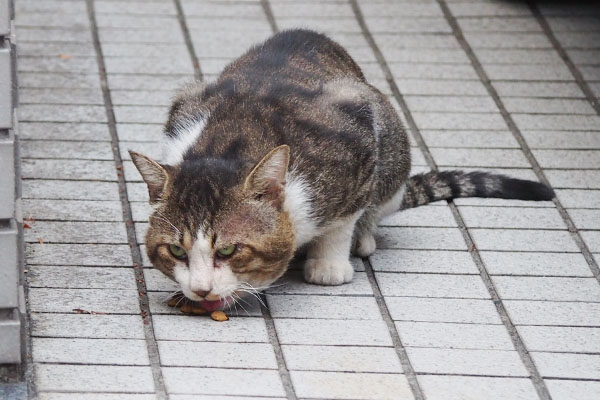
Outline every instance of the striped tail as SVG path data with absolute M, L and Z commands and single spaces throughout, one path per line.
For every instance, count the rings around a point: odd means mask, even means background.
M 405 194 L 399 210 L 417 207 L 436 201 L 468 197 L 495 198 L 529 200 L 539 201 L 550 200 L 555 196 L 553 190 L 544 184 L 533 181 L 512 178 L 502 175 L 479 172 L 471 172 L 467 173 L 457 170 L 439 172 L 431 171 L 427 173 L 414 175 L 407 181 Z

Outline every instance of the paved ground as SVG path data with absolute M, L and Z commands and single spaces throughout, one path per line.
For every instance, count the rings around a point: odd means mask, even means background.
M 152 399 L 169 395 L 171 399 L 297 398 L 358 399 L 600 399 L 600 287 L 597 261 L 600 254 L 600 8 L 553 3 L 536 6 L 502 1 L 203 1 L 195 0 L 135 1 L 17 0 L 20 95 L 20 127 L 23 164 L 23 211 L 31 228 L 25 230 L 34 377 L 33 387 L 41 399 Z M 391 97 L 413 135 L 415 171 L 437 168 L 489 169 L 527 178 L 548 180 L 557 191 L 558 201 L 539 203 L 471 199 L 419 208 L 385 220 L 378 239 L 378 252 L 368 260 L 356 260 L 357 276 L 352 284 L 331 288 L 303 284 L 296 271 L 267 295 L 268 311 L 253 304 L 226 323 L 180 315 L 167 308 L 164 301 L 175 286 L 148 265 L 142 244 L 147 216 L 146 190 L 128 158 L 127 148 L 159 157 L 157 143 L 173 89 L 193 77 L 211 81 L 228 61 L 277 29 L 308 26 L 332 35 L 359 61 L 370 81 Z

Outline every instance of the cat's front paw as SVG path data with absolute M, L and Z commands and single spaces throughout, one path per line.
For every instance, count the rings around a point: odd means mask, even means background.
M 370 232 L 365 234 L 361 234 L 356 240 L 354 250 L 354 254 L 360 257 L 367 257 L 371 255 L 375 252 L 376 248 L 376 242 L 374 237 Z
M 351 281 L 354 273 L 353 267 L 348 259 L 320 259 L 307 259 L 304 268 L 304 276 L 306 281 L 312 283 L 322 285 L 340 285 Z

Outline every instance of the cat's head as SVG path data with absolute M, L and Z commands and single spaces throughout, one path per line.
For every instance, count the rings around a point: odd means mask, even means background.
M 205 308 L 212 309 L 222 307 L 236 296 L 252 290 L 267 287 L 284 273 L 295 249 L 295 239 L 289 215 L 283 210 L 285 181 L 289 160 L 289 146 L 280 146 L 271 151 L 256 166 L 222 159 L 189 159 L 176 166 L 162 165 L 148 157 L 134 152 L 130 152 L 133 161 L 148 186 L 150 201 L 154 211 L 150 218 L 146 241 L 147 253 L 153 265 L 179 284 L 185 296 L 196 301 L 200 301 Z

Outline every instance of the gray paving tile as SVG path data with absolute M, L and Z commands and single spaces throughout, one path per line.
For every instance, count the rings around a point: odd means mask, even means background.
M 68 265 L 111 266 L 132 266 L 130 249 L 128 245 L 85 244 L 45 244 L 33 243 L 27 245 L 25 250 L 27 264 L 56 265 Z
M 34 88 L 83 89 L 91 89 L 100 90 L 100 82 L 97 74 L 58 73 L 28 72 L 19 72 L 19 87 L 24 88 Z M 32 113 L 39 113 L 36 108 Z M 24 121 L 24 117 L 20 117 L 19 120 Z M 85 121 L 73 121 L 76 122 L 87 122 Z M 64 106 L 60 108 L 64 110 Z M 58 107 L 53 108 L 57 109 Z
M 534 18 L 526 17 L 512 17 L 508 18 L 504 17 L 486 17 L 472 18 L 468 17 L 458 19 L 459 24 L 463 32 L 543 32 L 541 27 Z
M 478 129 L 501 130 L 506 129 L 506 124 L 499 113 L 460 113 L 412 112 L 413 118 L 420 129 L 450 129 L 467 130 Z
M 299 397 L 310 398 L 344 399 L 357 397 L 365 400 L 386 398 L 391 393 L 403 399 L 412 399 L 414 398 L 407 380 L 404 375 L 396 374 L 388 374 L 325 372 L 299 371 L 291 371 L 290 374 L 296 392 Z
M 553 397 L 552 398 L 556 400 L 566 400 L 570 399 L 574 396 L 579 400 L 593 400 L 600 396 L 600 382 L 594 381 L 557 380 L 546 379 L 545 381 L 550 393 Z
M 486 206 L 509 207 L 517 207 L 521 208 L 530 207 L 540 207 L 549 208 L 556 207 L 552 201 L 534 201 L 514 200 L 490 198 L 459 198 L 453 200 L 456 205 L 461 206 Z M 521 170 L 524 171 L 529 171 L 527 170 Z
M 22 188 L 23 199 L 29 199 L 33 198 L 38 199 L 75 200 L 119 200 L 118 184 L 114 182 L 83 181 L 49 180 L 24 180 Z
M 33 218 L 37 220 L 98 221 L 121 221 L 123 217 L 121 209 L 121 203 L 118 201 L 91 201 L 69 200 L 48 200 L 22 199 L 23 214 L 25 218 Z
M 600 50 L 596 49 L 581 50 L 579 49 L 572 49 L 567 51 L 570 58 L 576 65 L 597 64 L 597 60 L 600 59 Z
M 158 341 L 158 347 L 162 366 L 168 367 L 175 366 L 212 368 L 233 368 L 256 369 L 278 369 L 277 364 L 272 346 L 270 344 L 252 343 L 227 343 L 176 341 Z
M 551 276 L 591 276 L 591 272 L 583 255 L 576 253 L 538 253 L 532 252 L 523 253 L 480 251 L 479 253 L 489 273 L 493 275 L 528 275 Z
M 523 277 L 493 276 L 492 280 L 499 292 L 500 296 L 504 299 L 525 299 L 538 300 L 561 301 L 579 301 L 600 302 L 600 287 L 594 278 L 549 277 Z
M 117 123 L 162 123 L 166 121 L 167 114 L 168 110 L 167 107 L 153 106 L 115 106 L 114 108 L 115 116 Z
M 47 312 L 70 313 L 77 309 L 93 312 L 102 313 L 138 314 L 140 310 L 137 290 L 97 289 L 63 289 L 31 288 L 29 291 L 29 303 L 31 312 Z
M 429 148 L 434 148 L 438 147 L 451 148 L 457 147 L 464 148 L 519 148 L 518 144 L 510 132 L 502 130 L 495 131 L 491 130 L 484 133 L 479 130 L 421 130 L 420 132 Z M 482 100 L 482 97 L 477 98 Z
M 16 12 L 25 14 L 26 13 L 51 12 L 60 12 L 70 14 L 85 13 L 86 9 L 85 4 L 78 3 L 70 4 L 69 2 L 51 1 L 38 2 L 34 1 L 21 1 L 15 4 L 15 8 Z
M 461 298 L 481 298 L 485 299 L 489 298 L 489 294 L 479 276 L 473 275 L 420 274 L 378 273 L 375 274 L 383 296 L 398 296 L 403 297 L 407 296 L 422 297 Z
M 556 352 L 570 352 L 593 353 L 598 353 L 600 348 L 600 328 L 576 327 L 527 326 L 518 326 L 517 329 L 527 348 L 531 351 Z
M 573 302 L 512 300 L 503 300 L 511 319 L 515 325 L 544 325 L 567 326 L 600 326 L 600 306 L 597 302 L 593 303 Z
M 402 373 L 402 368 L 398 356 L 393 348 L 342 346 L 317 346 L 295 345 L 283 345 L 282 349 L 287 368 L 291 370 L 317 371 L 357 372 Z
M 392 297 L 388 296 L 384 299 L 393 320 L 402 321 L 429 322 L 446 322 L 463 323 L 486 324 L 502 324 L 492 301 L 488 300 L 472 299 L 426 298 L 418 297 Z
M 600 193 L 596 190 L 567 189 L 558 189 L 554 191 L 564 207 L 569 208 L 600 208 Z
M 26 13 L 22 13 L 15 15 L 15 19 L 14 22 L 16 26 L 23 27 L 56 27 L 82 29 L 88 29 L 90 25 L 89 21 L 85 13 L 70 13 L 69 18 L 65 18 L 59 13 L 37 12 L 30 12 Z
M 461 48 L 458 42 L 454 36 L 450 34 L 430 33 L 426 34 L 422 33 L 410 33 L 394 34 L 378 33 L 374 35 L 380 49 L 383 50 L 386 57 L 394 52 L 406 50 L 407 48 L 416 49 L 420 52 L 427 49 L 436 49 L 445 50 L 452 49 L 456 50 Z M 410 3 L 398 3 L 403 7 Z M 341 43 L 346 47 L 351 43 Z M 384 4 L 382 5 L 391 5 L 390 3 Z M 401 61 L 397 59 L 393 61 Z M 375 5 L 378 3 L 372 3 Z
M 37 398 L 40 400 L 154 400 L 157 396 L 154 394 L 142 394 L 126 393 L 128 394 L 120 393 L 100 393 L 96 392 L 88 393 L 72 393 L 50 392 L 39 392 Z
M 568 210 L 568 212 L 575 224 L 579 229 L 597 229 L 600 225 L 600 210 L 573 209 Z
M 128 366 L 116 366 L 76 365 L 38 364 L 34 366 L 37 388 L 40 391 L 92 392 L 154 393 L 154 384 L 150 367 Z M 74 375 L 78 379 L 73 379 Z
M 524 208 L 508 207 L 504 208 L 500 207 L 474 207 L 460 206 L 460 213 L 465 223 L 468 228 L 512 228 L 535 229 L 567 229 L 560 215 L 556 209 L 550 208 Z
M 461 250 L 465 249 L 464 241 L 458 229 L 452 228 L 420 228 L 416 227 L 404 228 L 380 227 L 376 235 L 377 247 L 383 249 L 429 249 L 452 250 Z
M 40 122 L 106 122 L 106 112 L 103 106 L 91 105 L 72 105 L 67 108 L 61 105 L 47 104 L 24 104 L 19 107 L 19 121 Z
M 295 344 L 353 346 L 392 346 L 391 339 L 387 327 L 383 321 L 374 320 L 367 323 L 363 321 L 353 320 L 293 319 L 286 319 L 278 318 L 274 320 L 279 340 L 282 345 L 287 344 Z
M 153 142 L 135 142 L 121 141 L 119 144 L 120 151 L 122 156 L 121 156 L 123 160 L 131 160 L 128 150 L 134 150 L 138 152 L 142 153 L 160 162 L 163 154 L 163 147 Z
M 400 77 L 395 77 L 395 80 L 401 92 L 406 95 L 441 95 L 464 96 L 487 96 L 487 91 L 480 81 L 438 81 L 411 79 L 403 79 Z M 419 127 L 423 129 L 429 129 L 426 127 Z M 446 126 L 441 129 L 447 129 Z
M 582 98 L 583 94 L 575 82 L 537 82 L 515 81 L 494 81 L 493 86 L 500 96 L 507 96 L 538 97 L 567 98 Z M 556 127 L 551 126 L 543 129 L 554 130 Z M 519 126 L 521 130 L 528 128 L 525 126 Z
M 148 90 L 174 90 L 182 86 L 186 83 L 192 80 L 190 76 L 186 75 L 147 75 L 139 73 L 135 75 L 127 74 L 108 74 L 107 77 L 108 82 L 111 89 Z M 147 123 L 150 121 L 143 121 L 143 123 Z M 159 122 L 163 123 L 164 121 Z
M 434 97 L 430 96 L 406 96 L 405 99 L 410 110 L 414 112 L 469 112 L 482 112 L 493 113 L 498 111 L 497 107 L 490 97 L 471 97 L 439 96 Z M 443 70 L 439 72 L 439 68 L 432 68 L 432 75 L 443 74 Z M 466 68 L 470 71 L 474 71 L 471 66 L 461 66 L 456 67 Z M 414 70 L 413 64 L 406 64 L 408 69 Z M 430 77 L 417 77 L 420 78 L 432 78 Z M 407 77 L 403 72 L 401 75 Z
M 522 134 L 532 149 L 542 149 L 546 148 L 551 149 L 600 149 L 600 135 L 593 131 L 571 131 L 567 132 L 563 131 L 533 130 L 521 130 Z
M 102 51 L 105 57 L 131 56 L 133 54 L 139 54 L 145 57 L 158 57 L 167 55 L 171 57 L 180 57 L 189 61 L 189 53 L 182 40 L 182 43 L 147 43 L 107 42 L 101 43 Z
M 58 266 L 44 266 L 30 265 L 28 268 L 27 278 L 29 287 L 56 288 L 75 288 L 98 289 L 108 288 L 109 289 L 128 289 L 133 290 L 137 289 L 134 272 L 133 269 L 119 268 L 96 268 L 69 266 L 68 267 Z
M 188 341 L 209 342 L 213 341 L 220 342 L 251 343 L 268 343 L 269 341 L 264 320 L 261 318 L 232 318 L 225 323 L 216 323 L 207 317 L 197 316 L 173 315 L 155 315 L 153 318 L 153 324 L 156 340 L 173 340 Z M 179 328 L 174 330 L 172 326 L 176 326 Z
M 145 339 L 144 332 L 141 316 L 137 315 L 103 315 L 81 314 L 42 314 L 33 312 L 31 315 L 31 335 L 34 337 L 63 337 L 133 339 Z
M 139 28 L 133 28 L 123 27 L 119 28 L 99 27 L 98 31 L 101 44 L 110 43 L 171 43 L 182 44 L 184 40 L 183 36 L 179 27 L 176 27 L 170 24 L 172 26 L 156 26 L 143 29 Z
M 126 123 L 122 124 L 117 124 L 116 128 L 120 140 L 124 141 L 153 142 L 160 142 L 164 136 L 163 132 L 164 128 L 164 124 L 139 124 Z
M 444 171 L 460 169 L 463 172 L 485 172 L 493 174 L 498 174 L 508 176 L 513 178 L 529 180 L 535 181 L 539 181 L 533 169 L 525 167 L 517 168 L 512 168 L 504 166 L 488 167 L 490 166 L 470 167 L 442 166 L 440 170 Z M 493 206 L 499 206 L 504 207 L 506 202 L 515 202 L 512 206 L 517 206 L 518 200 L 497 199 L 495 203 L 489 203 Z M 537 207 L 534 204 L 538 202 L 528 201 L 519 201 L 524 204 L 520 207 L 526 208 Z M 492 202 L 496 199 L 488 199 L 483 202 L 478 203 L 477 206 L 482 206 L 488 201 Z M 478 198 L 471 198 L 466 202 L 476 202 Z M 494 160 L 494 162 L 499 162 L 498 160 Z M 463 199 L 454 199 L 458 201 Z
M 317 319 L 321 318 L 345 320 L 347 319 L 366 320 L 379 320 L 382 318 L 374 298 L 370 297 L 330 296 L 275 295 L 267 296 L 268 305 L 271 313 L 274 318 L 312 318 Z
M 553 47 L 545 35 L 541 33 L 530 33 L 500 32 L 494 33 L 472 32 L 465 32 L 465 38 L 472 48 L 477 49 L 548 49 Z
M 174 91 L 168 90 L 159 91 L 157 90 L 150 91 L 138 90 L 111 90 L 111 97 L 114 105 L 138 105 L 161 106 L 169 106 L 174 95 Z
M 76 180 L 90 180 L 117 181 L 117 176 L 114 161 L 102 161 L 80 160 L 64 159 L 60 160 L 52 159 L 28 159 L 24 158 L 21 163 L 22 169 L 22 175 L 24 179 L 53 179 Z
M 132 212 L 134 222 L 147 222 L 149 217 L 152 212 L 151 206 L 146 202 L 130 202 L 130 205 Z
M 17 30 L 19 37 L 19 43 L 28 42 L 35 42 L 48 41 L 46 42 L 62 41 L 70 43 L 77 42 L 92 42 L 91 32 L 87 29 L 52 27 L 45 27 L 41 28 L 37 27 L 30 27 L 18 26 Z
M 26 158 L 75 159 L 113 160 L 113 155 L 110 143 L 106 142 L 61 141 L 41 140 L 28 140 L 21 142 L 21 157 Z
M 191 1 L 183 1 L 182 3 L 185 15 L 188 16 L 202 16 L 225 17 L 234 17 L 242 15 L 249 18 L 264 17 L 264 12 L 261 6 L 257 2 L 225 3 L 226 4 L 216 3 L 212 4 L 208 3 Z M 271 5 L 276 16 L 280 16 L 278 7 L 276 7 L 277 3 Z
M 427 227 L 456 227 L 457 225 L 449 208 L 447 207 L 429 206 L 420 207 L 401 211 L 384 218 L 379 224 L 381 226 L 404 226 Z
M 477 274 L 479 273 L 470 255 L 465 251 L 423 250 L 385 250 L 377 250 L 370 258 L 374 270 L 380 272 L 400 272 L 443 273 L 468 274 Z
M 21 139 L 32 140 L 30 139 L 49 140 L 65 140 L 88 141 L 110 141 L 110 135 L 107 124 L 97 123 L 64 123 L 42 122 L 23 122 L 19 121 L 19 132 Z
M 366 274 L 363 272 L 355 272 L 352 282 L 338 286 L 325 286 L 309 284 L 304 280 L 303 275 L 301 271 L 289 271 L 271 288 L 266 291 L 269 294 L 307 295 L 343 295 L 347 296 L 358 295 L 363 295 L 372 296 L 373 293 Z
M 474 375 L 510 376 L 517 377 L 528 377 L 529 373 L 523 364 L 518 353 L 514 351 L 457 349 L 422 348 L 408 347 L 406 350 L 411 361 L 416 374 Z
M 530 129 L 537 130 L 541 129 L 556 130 L 600 130 L 600 117 L 595 115 L 543 115 L 521 114 L 513 114 L 512 116 L 519 128 L 524 129 Z
M 537 398 L 537 393 L 530 379 L 521 378 L 489 377 L 449 376 L 424 375 L 417 378 L 421 385 L 425 394 L 429 400 L 463 400 L 467 398 L 479 399 L 496 400 L 510 399 L 513 400 L 528 400 Z
M 129 14 L 107 14 L 97 13 L 96 18 L 98 28 L 139 28 L 143 29 L 154 28 L 169 28 L 175 30 L 179 28 L 175 15 L 153 15 L 137 16 Z
M 587 101 L 582 99 L 549 99 L 509 97 L 504 97 L 502 100 L 507 110 L 512 113 L 529 113 L 552 114 L 556 113 L 561 114 L 595 114 L 595 111 Z
M 202 394 L 221 395 L 284 396 L 285 392 L 277 371 L 265 370 L 226 369 L 216 368 L 191 368 L 163 367 L 162 371 L 166 388 L 168 393 L 179 394 Z
M 38 363 L 84 364 L 105 365 L 149 365 L 149 359 L 145 340 L 117 339 L 98 339 L 32 338 L 32 352 L 33 362 Z
M 554 49 L 478 49 L 476 52 L 477 59 L 484 65 L 491 64 L 522 64 L 559 64 L 563 61 Z M 464 27 L 464 22 L 460 24 Z M 510 19 L 506 19 L 506 21 L 510 21 Z
M 409 2 L 381 2 L 359 1 L 360 7 L 364 16 L 396 16 L 435 17 L 439 17 L 443 16 L 441 8 L 434 2 L 419 2 L 415 3 Z
M 593 168 L 597 168 L 600 164 L 600 151 L 592 150 L 549 150 L 541 149 L 539 150 L 532 150 L 534 155 L 540 164 L 542 168 Z
M 355 18 L 339 18 L 333 19 L 325 17 L 323 18 L 314 17 L 310 19 L 299 17 L 287 17 L 285 18 L 277 18 L 277 23 L 280 30 L 286 29 L 301 28 L 329 32 L 360 32 L 360 27 Z M 259 30 L 264 29 L 265 22 L 259 21 L 260 23 L 251 24 L 245 29 Z
M 67 56 L 59 57 L 37 57 L 23 56 L 19 57 L 18 71 L 29 72 L 43 72 L 64 73 L 93 74 L 98 72 L 98 66 L 96 57 L 71 56 L 72 57 Z
M 151 57 L 144 55 L 143 56 L 131 57 L 118 56 L 112 57 L 105 57 L 106 70 L 108 74 L 122 73 L 126 73 L 134 74 L 138 73 L 155 74 L 164 74 L 168 75 L 177 74 L 193 74 L 194 71 L 192 63 L 189 57 Z
M 524 4 L 516 3 L 494 3 L 496 2 L 488 3 L 487 2 L 481 3 L 478 2 L 474 3 L 460 3 L 450 2 L 448 6 L 452 14 L 456 17 L 469 17 L 492 16 L 532 16 L 531 11 Z
M 464 149 L 432 148 L 430 150 L 437 163 L 441 166 L 464 167 L 515 167 L 528 168 L 530 164 L 520 150 L 512 149 Z
M 487 229 L 470 229 L 471 234 L 476 245 L 479 250 L 498 250 L 548 252 L 578 252 L 578 248 L 567 231 L 529 230 Z
M 600 252 L 600 230 L 596 230 L 592 231 L 585 231 L 581 232 L 581 234 L 583 238 L 592 252 Z
M 547 65 L 543 68 L 539 68 L 539 66 L 530 64 L 522 65 L 505 65 L 499 64 L 497 65 L 489 64 L 484 66 L 484 68 L 488 76 L 492 80 L 513 80 L 524 81 L 528 80 L 545 81 L 573 81 L 574 78 L 570 71 L 565 65 L 557 64 L 551 64 Z
M 409 322 L 395 322 L 395 323 L 405 347 L 451 348 L 462 349 L 515 350 L 504 326 L 500 325 L 465 324 L 447 323 Z
M 585 32 L 590 31 L 598 31 L 598 16 L 586 16 L 588 17 L 581 16 L 575 17 L 571 16 L 565 17 L 552 17 L 547 17 L 546 19 L 552 30 L 556 32 L 573 31 L 581 31 Z
M 172 292 L 178 290 L 178 284 L 170 279 L 160 271 L 156 269 L 151 269 L 145 268 L 143 271 L 146 283 L 147 291 L 167 291 Z
M 532 357 L 540 374 L 544 377 L 581 379 L 599 379 L 600 375 L 600 355 L 594 354 L 578 354 L 560 353 L 530 352 Z
M 65 89 L 55 88 L 51 89 L 47 88 L 42 88 L 38 89 L 34 88 L 22 88 L 19 93 L 20 104 L 33 104 L 37 103 L 48 104 L 76 104 L 80 105 L 89 104 L 103 104 L 102 93 L 97 90 L 91 89 Z
M 600 170 L 544 170 L 545 174 L 553 188 L 600 189 Z
M 37 221 L 30 223 L 31 228 L 25 230 L 24 237 L 26 242 L 38 242 L 41 238 L 44 243 L 71 243 L 108 244 L 124 244 L 128 243 L 126 230 L 124 224 L 120 222 L 80 222 Z
M 140 15 L 175 15 L 176 11 L 174 5 L 170 3 L 156 2 L 144 2 L 140 1 L 128 2 L 99 1 L 94 3 L 96 14 L 117 14 Z

